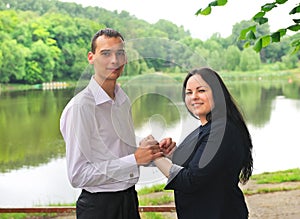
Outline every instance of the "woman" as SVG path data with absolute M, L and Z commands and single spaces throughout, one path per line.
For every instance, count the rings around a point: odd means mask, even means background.
M 219 75 L 211 69 L 206 68 L 195 69 L 188 74 L 183 83 L 182 97 L 189 112 L 196 118 L 200 120 L 200 126 L 186 137 L 174 152 L 171 161 L 167 158 L 160 158 L 155 160 L 155 164 L 168 178 L 168 182 L 165 188 L 174 190 L 175 201 L 178 219 L 191 219 L 195 218 L 212 219 L 241 219 L 248 218 L 248 211 L 243 194 L 238 185 L 239 181 L 245 185 L 252 173 L 253 166 L 252 151 L 252 141 L 246 124 L 231 95 Z M 165 143 L 161 142 L 160 145 L 163 149 Z

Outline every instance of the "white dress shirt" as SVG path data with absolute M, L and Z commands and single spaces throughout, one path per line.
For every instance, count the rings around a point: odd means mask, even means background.
M 129 99 L 122 89 L 117 84 L 115 90 L 115 98 L 113 101 L 96 81 L 92 78 L 86 88 L 74 97 L 67 105 L 63 111 L 60 121 L 60 129 L 66 144 L 66 156 L 68 177 L 72 186 L 76 188 L 81 188 L 91 192 L 96 192 L 119 191 L 127 189 L 137 183 L 139 176 L 139 169 L 135 159 L 134 153 L 136 149 L 136 144 L 131 112 L 131 107 Z

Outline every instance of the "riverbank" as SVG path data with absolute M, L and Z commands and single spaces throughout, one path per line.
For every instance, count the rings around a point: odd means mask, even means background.
M 249 80 L 273 80 L 273 79 L 286 77 L 287 80 L 294 81 L 300 81 L 300 68 L 283 70 L 273 70 L 267 69 L 271 67 L 267 67 L 251 72 L 241 72 L 237 71 L 227 72 L 220 72 L 220 74 L 225 80 L 227 79 L 229 80 L 233 78 L 241 78 Z M 25 90 L 40 89 L 43 87 L 42 84 L 29 85 L 29 84 L 0 84 L 0 92 L 11 91 L 20 91 Z M 158 73 L 170 77 L 174 78 L 173 79 L 181 82 L 185 76 L 185 73 L 167 73 L 169 74 L 162 73 Z M 121 76 L 118 80 L 121 84 L 127 82 L 133 78 L 126 76 Z M 77 81 L 67 81 L 63 83 L 68 85 L 63 87 L 77 87 Z
M 287 182 L 267 184 L 257 184 L 255 180 L 250 180 L 245 186 L 241 186 L 242 190 L 255 191 L 261 191 L 265 190 L 265 193 L 260 192 L 253 194 L 246 194 L 245 198 L 250 214 L 249 219 L 300 219 L 300 181 L 294 182 Z M 175 212 L 171 213 L 141 213 L 141 219 L 176 219 L 176 213 Z M 173 197 L 173 193 L 168 192 L 157 192 L 145 195 L 138 197 L 141 199 L 148 199 L 148 200 L 161 198 L 166 196 Z M 55 217 L 55 219 L 75 219 L 75 215 L 63 215 Z M 162 205 L 168 205 L 173 206 L 174 202 L 173 201 Z M 274 189 L 274 192 L 271 190 Z M 281 190 L 277 189 L 281 188 Z
M 283 171 L 279 171 L 270 173 L 265 173 L 253 175 L 246 185 L 240 185 L 245 197 L 246 202 L 250 213 L 249 219 L 296 219 L 300 218 L 300 168 Z M 164 190 L 164 185 L 162 184 L 146 188 L 141 189 L 138 191 L 140 206 L 175 206 L 174 201 L 173 192 Z M 40 216 L 36 215 L 32 216 L 32 215 L 17 216 L 10 214 L 0 214 L 0 219 L 70 219 L 75 219 L 75 213 L 71 214 L 67 214 L 52 216 L 46 215 Z M 141 213 L 141 219 L 176 219 L 176 212 L 166 213 L 158 213 L 154 212 L 152 213 Z

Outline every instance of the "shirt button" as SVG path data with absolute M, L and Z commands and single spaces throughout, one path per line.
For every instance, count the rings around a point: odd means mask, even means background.
M 133 173 L 130 173 L 130 174 L 131 179 L 134 175 Z

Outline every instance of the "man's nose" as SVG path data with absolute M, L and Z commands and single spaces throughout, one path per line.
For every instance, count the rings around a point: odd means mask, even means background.
M 112 53 L 111 58 L 111 62 L 114 63 L 118 63 L 119 61 L 118 57 L 116 53 Z

